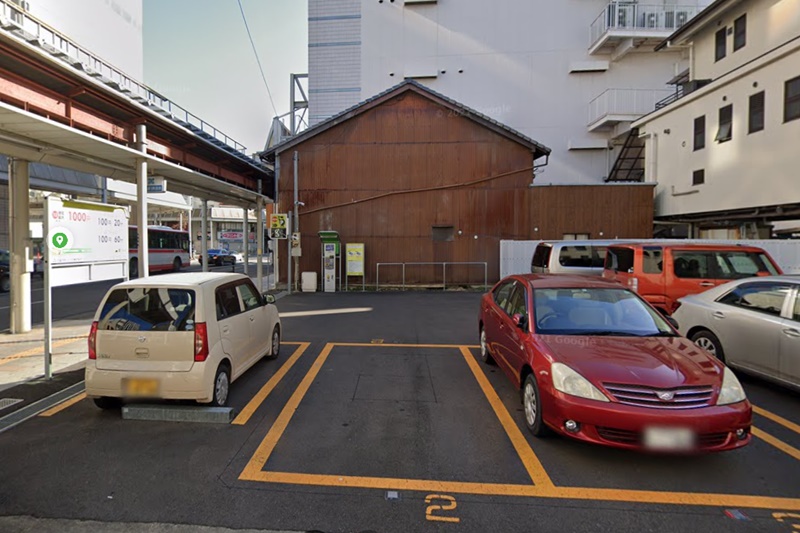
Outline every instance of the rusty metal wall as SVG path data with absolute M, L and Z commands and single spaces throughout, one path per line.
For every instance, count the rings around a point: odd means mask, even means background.
M 499 243 L 501 239 L 534 239 L 534 226 L 550 235 L 589 223 L 593 212 L 609 203 L 594 191 L 583 192 L 580 187 L 531 187 L 533 156 L 528 148 L 494 132 L 459 113 L 410 91 L 304 141 L 296 147 L 299 154 L 299 200 L 306 204 L 299 208 L 303 255 L 300 262 L 300 271 L 320 271 L 320 242 L 316 233 L 321 230 L 337 230 L 343 242 L 364 242 L 366 281 L 374 284 L 377 262 L 487 262 L 489 283 L 499 278 Z M 293 150 L 280 153 L 281 172 L 279 185 L 281 212 L 293 205 Z M 443 281 L 441 267 L 419 266 L 407 268 L 406 283 L 434 285 Z M 448 267 L 448 284 L 483 284 L 483 267 Z M 652 231 L 652 189 L 648 188 L 649 221 L 627 221 L 625 208 L 616 217 L 600 212 L 600 218 L 624 225 L 626 231 Z M 400 283 L 400 268 L 381 268 L 381 283 Z M 452 241 L 433 240 L 433 226 L 453 227 Z M 598 187 L 609 192 L 625 187 Z M 285 283 L 285 267 L 281 273 Z

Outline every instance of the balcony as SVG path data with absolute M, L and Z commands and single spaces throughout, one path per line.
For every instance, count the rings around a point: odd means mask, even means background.
M 674 91 L 667 89 L 607 89 L 589 103 L 589 110 L 588 131 L 593 132 L 598 131 L 609 130 L 620 123 L 625 122 L 629 123 L 656 109 L 656 103 L 674 94 Z
M 642 4 L 630 1 L 612 0 L 591 24 L 591 44 L 589 48 L 590 55 L 598 54 L 612 54 L 612 60 L 619 59 L 630 51 L 643 47 L 649 51 L 695 16 L 702 9 L 698 3 L 684 5 Z

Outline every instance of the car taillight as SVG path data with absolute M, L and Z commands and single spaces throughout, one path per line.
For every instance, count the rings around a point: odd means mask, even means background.
M 674 314 L 678 309 L 681 305 L 681 302 L 677 301 L 673 303 L 672 312 L 671 314 Z
M 194 360 L 197 362 L 202 362 L 206 360 L 209 354 L 207 327 L 206 323 L 197 323 L 195 326 L 195 349 Z
M 91 326 L 90 332 L 88 338 L 88 356 L 90 360 L 96 360 L 96 341 L 98 325 L 98 321 L 94 321 Z
M 638 292 L 639 285 L 638 278 L 634 277 L 632 277 L 628 279 L 628 285 L 633 291 Z

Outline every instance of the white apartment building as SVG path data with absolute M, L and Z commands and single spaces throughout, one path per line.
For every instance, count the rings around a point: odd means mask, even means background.
M 410 77 L 552 148 L 549 162 L 534 184 L 596 184 L 605 181 L 641 181 L 643 173 L 642 144 L 635 138 L 627 141 L 631 122 L 652 111 L 658 102 L 673 93 L 665 83 L 689 65 L 689 51 L 671 48 L 656 54 L 653 48 L 706 7 L 712 0 L 498 0 L 490 2 L 479 0 L 309 0 L 309 117 L 311 126 Z
M 691 59 L 679 85 L 675 100 L 634 123 L 645 142 L 646 181 L 656 182 L 656 220 L 689 223 L 698 237 L 719 238 L 761 238 L 769 236 L 769 227 L 776 222 L 800 219 L 800 183 L 797 176 L 800 163 L 800 0 L 717 0 L 660 46 L 661 50 L 686 50 Z

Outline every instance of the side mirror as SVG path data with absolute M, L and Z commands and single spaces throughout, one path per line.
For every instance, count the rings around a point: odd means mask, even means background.
M 679 324 L 677 320 L 670 316 L 665 316 L 665 319 L 672 325 L 674 329 L 679 330 Z
M 512 320 L 515 326 L 521 329 L 526 330 L 528 322 L 527 316 L 522 314 L 513 314 Z
M 264 299 L 267 304 L 275 304 L 276 300 L 274 296 L 274 295 L 267 293 L 263 293 L 263 295 Z
M 677 330 L 679 329 L 679 325 L 678 321 L 671 316 L 664 310 L 660 308 L 657 308 L 657 309 L 661 315 L 673 328 Z

